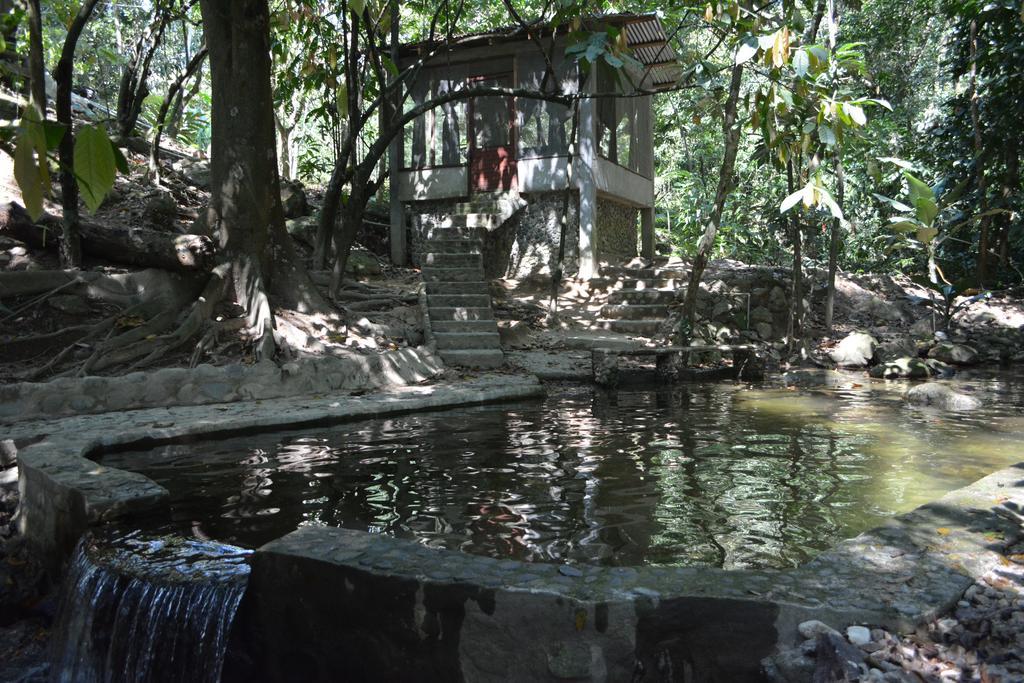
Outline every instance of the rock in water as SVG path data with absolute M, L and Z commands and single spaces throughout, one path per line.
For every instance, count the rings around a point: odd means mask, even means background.
M 914 405 L 930 406 L 953 411 L 964 411 L 978 409 L 982 404 L 978 398 L 956 391 L 945 384 L 934 382 L 930 382 L 915 386 L 908 390 L 904 396 L 905 400 Z
M 978 353 L 974 348 L 963 344 L 958 344 L 950 342 L 942 342 L 931 348 L 927 357 L 947 363 L 957 365 L 972 365 L 978 362 Z
M 249 570 L 245 557 L 251 552 L 231 546 L 178 538 L 143 538 L 133 535 L 116 539 L 85 538 L 80 543 L 68 572 L 53 634 L 51 681 L 182 681 L 215 683 L 220 679 L 230 626 L 246 586 Z
M 871 364 L 875 355 L 875 350 L 878 345 L 877 340 L 869 334 L 862 332 L 853 332 L 843 339 L 830 353 L 832 360 L 841 367 L 863 367 Z
M 890 362 L 886 362 L 873 367 L 869 371 L 870 377 L 886 379 L 922 379 L 927 378 L 932 374 L 925 361 L 917 358 L 903 357 Z

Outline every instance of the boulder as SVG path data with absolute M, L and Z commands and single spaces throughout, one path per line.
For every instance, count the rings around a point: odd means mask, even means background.
M 763 306 L 758 306 L 751 311 L 749 321 L 751 325 L 761 322 L 771 324 L 773 320 L 773 316 L 770 310 Z
M 173 168 L 179 172 L 188 183 L 198 188 L 207 190 L 210 189 L 210 170 L 208 162 L 201 160 L 195 160 L 183 159 L 173 164 Z
M 909 331 L 912 336 L 920 338 L 930 338 L 934 335 L 933 322 L 930 315 L 917 321 L 911 325 Z
M 282 181 L 281 186 L 281 200 L 283 212 L 286 219 L 293 219 L 309 215 L 311 212 L 307 197 L 303 187 L 301 183 L 297 181 Z
M 955 390 L 945 384 L 934 382 L 930 382 L 911 387 L 903 397 L 908 403 L 921 406 L 929 406 L 952 411 L 968 411 L 980 408 L 982 403 L 978 398 Z
M 833 361 L 841 367 L 863 367 L 871 364 L 875 357 L 875 350 L 878 344 L 875 338 L 865 332 L 852 332 L 830 351 L 830 355 Z
M 908 337 L 900 335 L 889 335 L 881 341 L 875 350 L 875 357 L 880 362 L 891 362 L 909 356 L 914 356 L 918 355 L 916 347 L 912 339 Z
M 873 367 L 868 371 L 871 377 L 882 379 L 923 379 L 931 376 L 931 372 L 925 361 L 918 358 L 908 356 L 885 362 Z
M 831 370 L 813 368 L 811 369 L 797 369 L 789 371 L 783 374 L 782 379 L 787 386 L 791 386 L 804 388 L 825 386 L 832 387 L 838 387 L 850 383 L 850 377 L 841 373 Z
M 367 251 L 357 250 L 351 250 L 346 266 L 346 272 L 359 276 L 381 275 L 382 271 L 380 263 L 376 257 Z
M 286 231 L 294 238 L 306 244 L 311 247 L 315 247 L 315 240 L 318 227 L 318 217 L 314 215 L 285 220 Z
M 941 342 L 930 349 L 928 353 L 928 357 L 946 363 L 957 365 L 972 365 L 978 362 L 978 353 L 974 348 L 965 344 L 961 344 L 950 342 Z

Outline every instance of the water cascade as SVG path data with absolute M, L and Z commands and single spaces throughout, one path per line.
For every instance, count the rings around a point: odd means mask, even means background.
M 249 572 L 246 550 L 222 544 L 174 537 L 147 537 L 131 534 L 114 538 L 85 537 L 75 552 L 59 607 L 53 641 L 51 680 L 64 682 L 151 681 L 215 682 L 220 678 L 231 624 L 245 589 Z

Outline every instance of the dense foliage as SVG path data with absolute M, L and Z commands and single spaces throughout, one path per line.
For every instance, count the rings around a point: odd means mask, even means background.
M 345 151 L 353 111 L 371 111 L 394 67 L 385 54 L 395 20 L 401 42 L 438 39 L 532 21 L 571 23 L 600 11 L 658 11 L 686 69 L 676 88 L 656 99 L 657 225 L 676 253 L 692 254 L 712 212 L 725 145 L 721 119 L 732 66 L 744 64 L 738 114 L 743 129 L 713 255 L 767 263 L 789 263 L 795 238 L 802 235 L 804 261 L 825 262 L 832 228 L 843 239 L 838 262 L 847 269 L 927 272 L 929 256 L 948 280 L 995 287 L 1020 279 L 1022 246 L 1019 112 L 1024 111 L 1024 16 L 1020 0 L 981 2 L 973 0 L 788 0 L 757 6 L 729 0 L 662 5 L 642 1 L 604 6 L 568 0 L 553 2 L 402 2 L 396 14 L 384 0 L 280 0 L 270 3 L 275 113 L 282 175 L 314 184 L 326 183 Z M 87 115 L 116 134 L 129 75 L 142 68 L 138 120 L 128 120 L 135 132 L 147 135 L 168 89 L 204 43 L 198 4 L 185 0 L 151 2 L 98 4 L 81 35 L 74 63 L 76 91 L 97 104 Z M 178 90 L 169 110 L 165 137 L 204 151 L 209 146 L 209 76 L 202 69 Z M 57 63 L 68 27 L 80 6 L 74 0 L 50 0 L 42 4 L 44 57 L 48 71 Z M 909 178 L 921 179 L 941 201 L 941 213 L 926 217 L 938 236 L 900 228 L 907 215 L 897 198 L 911 190 Z M 579 53 L 616 66 L 614 35 L 593 40 L 582 33 Z M 381 133 L 372 115 L 355 132 L 351 163 L 359 160 Z M 26 55 L 28 42 L 18 31 L 24 13 L 16 7 L 6 21 L 9 49 Z M 379 73 L 359 61 L 365 44 L 376 40 L 382 56 Z M 109 158 L 87 127 L 86 139 L 101 155 L 104 180 L 110 176 Z M 31 133 L 37 150 L 45 147 L 43 132 Z M 87 204 L 95 205 L 98 192 L 85 188 Z M 346 38 L 362 31 L 362 45 Z

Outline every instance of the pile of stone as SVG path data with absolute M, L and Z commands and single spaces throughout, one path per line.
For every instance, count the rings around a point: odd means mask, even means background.
M 866 683 L 941 683 L 947 681 L 990 683 L 1009 683 L 1024 680 L 1024 543 L 1018 543 L 1006 552 L 1003 565 L 978 579 L 965 593 L 951 614 L 937 619 L 911 635 L 895 635 L 882 629 L 858 625 L 850 626 L 842 633 L 819 621 L 808 621 L 800 624 L 798 630 L 804 641 L 801 645 L 764 660 L 764 670 L 769 680 L 781 683 L 798 683 L 806 681 L 862 681 Z

